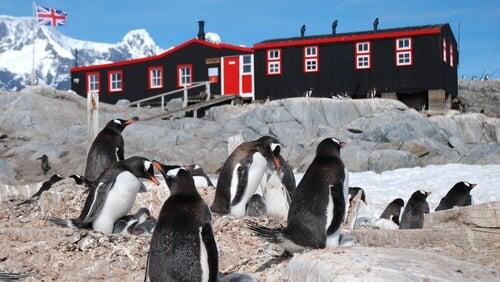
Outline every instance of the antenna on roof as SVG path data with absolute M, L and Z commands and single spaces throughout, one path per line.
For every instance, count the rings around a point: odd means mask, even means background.
M 78 50 L 79 49 L 75 48 L 75 67 L 78 67 Z
M 334 20 L 336 21 L 333 21 L 331 28 L 332 26 L 332 34 L 336 34 L 336 29 L 338 24 L 338 20 Z
M 373 24 L 373 28 L 375 31 L 378 30 L 379 20 L 378 16 L 374 21 Z
M 301 30 L 300 28 L 301 37 L 304 37 L 306 29 L 306 25 L 302 25 Z

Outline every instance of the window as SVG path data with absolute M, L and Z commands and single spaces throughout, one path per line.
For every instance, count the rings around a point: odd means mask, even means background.
M 163 67 L 161 66 L 156 66 L 152 67 L 148 67 L 148 87 L 149 89 L 153 89 L 162 88 L 163 86 Z
M 396 46 L 396 66 L 408 66 L 412 65 L 412 42 L 411 38 L 400 38 L 395 40 L 397 41 L 395 42 Z
M 370 42 L 359 42 L 355 44 L 355 68 L 358 69 L 369 69 L 371 66 L 370 61 L 371 57 L 370 48 Z
M 177 78 L 178 86 L 177 84 L 178 87 L 189 86 L 192 82 L 192 65 L 188 64 L 190 65 L 178 65 L 177 68 L 178 80 Z
M 116 71 L 110 71 L 108 72 L 109 88 L 109 92 L 118 92 L 123 90 L 123 72 L 120 70 Z
M 315 72 L 319 71 L 319 62 L 318 47 L 316 46 L 307 46 L 309 47 L 304 47 L 304 72 Z
M 281 50 L 279 49 L 270 49 L 272 50 L 267 50 L 267 75 L 277 75 L 281 74 Z
M 100 90 L 100 85 L 99 73 L 97 72 L 93 73 L 88 73 L 87 76 L 86 92 L 88 93 L 91 92 L 99 92 Z
M 447 60 L 447 46 L 446 39 L 443 38 L 443 60 L 446 64 Z
M 454 65 L 454 57 L 453 48 L 452 44 L 449 44 L 450 50 L 449 49 L 450 59 L 450 67 L 452 67 L 453 69 Z
M 247 74 L 252 73 L 252 56 L 250 55 L 244 55 L 243 58 L 242 68 L 242 72 L 243 74 Z

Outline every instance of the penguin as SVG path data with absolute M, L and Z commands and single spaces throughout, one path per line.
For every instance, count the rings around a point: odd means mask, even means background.
M 423 227 L 424 219 L 424 214 L 429 212 L 429 205 L 425 199 L 432 193 L 421 190 L 416 190 L 412 195 L 408 201 L 402 215 L 400 226 L 400 229 L 418 229 Z
M 121 133 L 128 125 L 132 124 L 138 120 L 137 118 L 127 120 L 119 119 L 114 119 L 108 122 L 102 131 L 97 136 L 93 142 L 88 152 L 86 166 L 84 176 L 88 181 L 93 182 L 114 162 L 124 160 L 124 141 Z
M 472 198 L 469 192 L 478 185 L 463 181 L 455 184 L 441 200 L 435 211 L 438 211 L 450 209 L 456 206 L 468 206 L 472 204 Z
M 265 211 L 267 215 L 277 217 L 286 218 L 288 213 L 291 201 L 295 187 L 287 188 L 284 183 L 284 172 L 280 169 L 271 174 L 265 185 L 263 185 L 264 189 L 263 189 L 265 204 Z
M 88 180 L 83 177 L 82 175 L 76 174 L 72 174 L 74 175 L 70 175 L 69 178 L 72 178 L 78 186 L 79 185 L 88 185 L 90 184 Z
M 204 171 L 201 167 L 195 164 L 194 164 L 187 167 L 186 167 L 195 181 L 195 186 L 198 187 L 214 187 L 214 186 L 207 174 Z
M 144 233 L 148 234 L 152 234 L 153 233 L 157 223 L 157 221 L 154 217 L 150 216 L 146 219 L 146 220 L 140 223 L 137 223 L 133 228 L 131 232 L 131 234 L 136 235 L 144 234 Z
M 273 152 L 273 154 L 278 158 L 280 165 L 281 177 L 281 181 L 284 186 L 287 190 L 290 197 L 292 197 L 294 192 L 296 188 L 296 182 L 295 177 L 293 171 L 293 167 L 291 167 L 288 163 L 280 154 L 280 148 L 282 147 L 277 146 Z
M 47 173 L 51 168 L 48 161 L 48 156 L 44 154 L 40 157 L 36 159 L 39 160 L 41 160 L 41 168 L 43 175 L 46 175 Z
M 361 200 L 366 204 L 367 204 L 366 199 L 366 195 L 364 189 L 363 189 L 360 187 L 349 187 L 348 190 L 348 199 L 350 204 L 355 196 L 357 195 L 360 190 L 361 192 Z
M 18 206 L 19 206 L 33 202 L 39 199 L 40 195 L 44 192 L 49 190 L 52 186 L 54 184 L 64 179 L 65 178 L 58 174 L 54 174 L 50 179 L 42 183 L 42 185 L 38 191 L 29 199 L 18 204 Z
M 131 215 L 127 215 L 122 217 L 117 221 L 115 222 L 112 234 L 123 233 L 127 233 L 131 234 L 133 229 L 136 225 L 145 221 L 151 216 L 150 212 L 148 209 L 143 207 L 138 210 L 135 214 Z
M 288 215 L 286 227 L 279 227 L 274 229 L 268 228 L 247 220 L 247 226 L 260 237 L 270 242 L 280 244 L 287 252 L 292 253 L 308 248 L 321 248 L 338 246 L 341 240 L 340 235 L 340 227 L 346 212 L 345 207 L 344 191 L 345 167 L 340 156 L 340 150 L 344 144 L 335 138 L 326 138 L 319 143 L 314 160 L 308 168 L 294 193 Z
M 222 168 L 218 179 L 214 201 L 210 209 L 214 212 L 222 214 L 230 214 L 238 216 L 245 216 L 246 205 L 250 199 L 255 193 L 265 174 L 280 168 L 280 161 L 276 154 L 279 153 L 280 142 L 276 138 L 269 136 L 264 136 L 256 140 L 240 144 L 230 155 L 225 162 Z
M 151 161 L 142 157 L 132 157 L 128 159 L 114 163 L 99 177 L 90 190 L 83 209 L 79 217 L 75 219 L 71 219 L 49 218 L 48 220 L 56 225 L 74 228 L 91 228 L 96 231 L 109 234 L 113 232 L 114 225 L 116 221 L 127 214 L 132 206 L 140 189 L 141 183 L 138 178 L 148 178 L 157 185 L 160 183 L 154 175 L 154 169 Z
M 396 224 L 399 226 L 399 221 L 401 210 L 401 209 L 404 205 L 404 200 L 400 198 L 398 198 L 389 203 L 389 204 L 384 210 L 380 216 L 380 219 L 386 219 L 391 220 Z
M 266 204 L 264 198 L 259 194 L 254 194 L 250 199 L 247 204 L 246 207 L 246 215 L 252 217 L 261 217 L 266 215 Z
M 170 196 L 165 202 L 159 214 L 158 221 L 152 236 L 146 268 L 146 275 L 151 282 L 160 281 L 217 281 L 218 275 L 218 252 L 211 225 L 211 214 L 210 210 L 196 189 L 193 178 L 184 167 L 166 170 L 162 164 L 155 162 L 154 167 L 162 172 L 170 191 Z

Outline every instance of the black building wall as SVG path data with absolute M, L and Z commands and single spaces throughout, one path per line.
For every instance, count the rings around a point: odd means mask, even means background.
M 81 70 L 72 72 L 72 89 L 80 95 L 86 98 L 86 74 L 92 72 L 99 72 L 100 76 L 100 102 L 115 103 L 121 99 L 126 99 L 130 101 L 135 101 L 163 93 L 178 89 L 177 84 L 177 66 L 184 64 L 191 64 L 193 73 L 192 78 L 193 82 L 208 80 L 208 67 L 217 67 L 219 70 L 219 82 L 210 84 L 212 93 L 220 94 L 220 75 L 221 77 L 220 63 L 208 65 L 204 59 L 239 54 L 244 54 L 245 52 L 235 50 L 220 48 L 215 48 L 200 44 L 193 43 L 161 58 L 155 60 L 121 65 L 119 66 L 102 67 L 88 70 Z M 148 89 L 148 68 L 153 66 L 163 66 L 163 87 L 158 89 Z M 123 90 L 119 92 L 108 92 L 108 72 L 115 70 L 123 70 Z M 202 86 L 189 90 L 189 95 L 196 95 L 205 89 Z M 180 93 L 165 97 L 166 101 L 183 95 L 182 90 Z M 79 78 L 79 84 L 75 83 L 73 78 Z

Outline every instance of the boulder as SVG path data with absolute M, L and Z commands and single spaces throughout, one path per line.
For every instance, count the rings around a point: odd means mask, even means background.
M 368 169 L 379 173 L 386 170 L 392 170 L 397 168 L 414 167 L 419 165 L 419 159 L 414 155 L 410 153 L 405 151 L 391 150 L 378 150 L 370 153 L 368 160 Z
M 0 184 L 14 185 L 17 184 L 15 167 L 17 167 L 13 164 L 6 160 L 0 159 Z
M 341 155 L 344 163 L 347 168 L 351 171 L 357 172 L 364 171 L 368 170 L 368 161 L 370 156 L 369 152 L 358 146 L 353 145 L 353 146 L 348 145 L 342 149 Z

